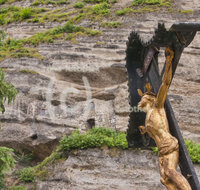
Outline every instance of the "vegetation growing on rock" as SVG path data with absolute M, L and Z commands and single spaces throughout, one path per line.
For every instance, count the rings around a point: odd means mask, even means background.
M 29 167 L 30 168 L 25 168 L 21 170 L 20 169 L 18 176 L 19 174 L 19 180 L 23 182 L 33 182 L 35 180 L 35 176 L 34 173 L 33 168 Z
M 5 79 L 4 73 L 0 70 L 0 110 L 3 114 L 5 111 L 5 106 L 4 108 L 5 101 L 8 101 L 8 104 L 12 102 L 15 98 L 17 94 L 17 92 L 13 85 L 9 83 L 6 82 Z M 15 161 L 12 155 L 11 156 L 11 152 L 13 152 L 13 149 L 8 148 L 4 147 L 0 147 L 0 189 L 2 189 L 5 187 L 3 177 L 4 179 L 4 172 L 9 171 L 11 167 L 14 167 L 15 165 Z M 0 38 L 0 43 L 1 41 L 1 36 Z
M 144 4 L 149 5 L 154 5 L 167 6 L 171 5 L 171 0 L 134 0 L 132 4 L 133 6 L 142 5 L 146 5 Z
M 185 140 L 186 145 L 190 156 L 193 163 L 200 163 L 200 146 L 199 144 L 194 142 L 191 140 Z
M 103 146 L 107 146 L 110 148 L 116 147 L 124 149 L 126 149 L 128 148 L 128 144 L 126 138 L 126 134 L 121 132 L 119 132 L 106 128 L 94 128 L 90 130 L 85 134 L 80 134 L 80 132 L 78 130 L 74 132 L 68 137 L 63 137 L 60 142 L 60 146 L 61 150 L 66 151 L 72 150 L 75 149 L 79 149 L 94 148 Z
M 65 25 L 53 28 L 53 29 L 48 30 L 44 32 L 38 33 L 36 34 L 24 41 L 24 43 L 27 43 L 33 45 L 37 45 L 40 43 L 53 43 L 55 39 L 57 39 L 67 37 L 65 39 L 68 39 L 67 36 L 70 34 L 71 35 L 74 37 L 78 36 L 76 35 L 81 35 L 85 34 L 91 36 L 97 35 L 101 33 L 100 32 L 96 30 L 96 31 L 82 27 L 73 25 L 73 23 L 69 22 L 68 21 Z M 66 33 L 66 36 L 65 35 Z
M 26 190 L 28 189 L 24 186 L 13 186 L 8 190 Z
M 5 112 L 5 108 L 4 105 L 6 100 L 8 103 L 9 104 L 14 100 L 17 94 L 17 92 L 12 84 L 6 82 L 5 79 L 4 73 L 1 70 L 0 73 L 0 110 L 3 114 Z
M 38 75 L 40 73 L 36 73 L 38 72 L 32 70 L 24 69 L 25 70 L 20 70 L 21 73 L 28 74 Z
M 29 8 L 31 7 L 26 8 L 11 6 L 6 7 L 8 8 L 4 8 L 0 9 L 0 25 L 5 25 L 9 24 L 13 22 L 19 22 L 30 19 L 31 18 L 43 12 L 47 11 L 47 9 L 41 8 Z
M 85 19 L 95 22 L 100 26 L 114 28 L 118 27 L 120 24 L 120 22 L 111 22 L 114 15 L 121 16 L 131 13 L 137 14 L 138 13 L 159 11 L 159 6 L 163 7 L 172 5 L 170 0 L 136 0 L 120 10 L 116 10 L 115 4 L 119 1 L 115 0 L 90 0 L 78 1 L 71 5 L 69 1 L 65 0 L 59 0 L 55 1 L 49 0 L 37 0 L 32 2 L 31 6 L 27 7 L 17 7 L 9 4 L 19 0 L 1 0 L 0 4 L 7 4 L 9 5 L 0 9 L 0 24 L 5 26 L 11 23 L 16 22 L 21 22 L 23 21 L 35 23 L 39 23 L 43 24 L 47 22 L 68 22 L 63 26 L 58 26 L 47 30 L 43 32 L 39 32 L 33 35 L 27 39 L 22 39 L 20 40 L 7 38 L 0 46 L 0 61 L 10 57 L 16 58 L 23 57 L 28 57 L 41 59 L 45 58 L 39 54 L 37 50 L 29 47 L 31 45 L 35 46 L 41 43 L 53 43 L 55 40 L 60 39 L 69 40 L 73 42 L 77 42 L 76 37 L 86 35 L 90 36 L 94 36 L 102 32 L 91 28 L 76 26 L 75 25 Z M 69 23 L 71 23 L 71 30 L 73 27 L 73 31 L 65 31 L 66 26 L 69 26 Z M 45 5 L 52 5 L 56 7 L 56 8 L 52 10 L 46 7 Z M 37 8 L 38 4 L 42 7 Z M 59 6 L 64 3 L 63 7 Z M 102 22 L 106 17 L 106 21 Z
M 74 4 L 74 8 L 83 8 L 84 7 L 84 3 L 82 2 L 78 2 Z
M 56 0 L 58 1 L 50 0 L 37 0 L 31 4 L 33 5 L 31 6 L 45 5 L 50 5 L 57 6 L 65 4 L 69 4 L 69 1 L 65 0 Z
M 116 28 L 122 25 L 122 23 L 120 22 L 103 22 L 102 26 L 103 24 L 103 27 Z
M 19 180 L 24 183 L 34 182 L 37 179 L 41 180 L 45 180 L 51 173 L 48 168 L 55 164 L 55 162 L 61 161 L 67 159 L 68 155 L 69 155 L 70 151 L 76 151 L 82 149 L 95 148 L 104 147 L 126 149 L 128 148 L 128 144 L 126 138 L 126 133 L 116 131 L 111 129 L 98 127 L 87 131 L 85 134 L 81 134 L 78 130 L 74 131 L 69 137 L 65 136 L 61 139 L 60 144 L 56 150 L 48 157 L 36 166 L 32 167 L 25 168 L 16 172 Z M 192 141 L 186 140 L 186 145 L 190 154 L 191 158 L 194 163 L 200 163 L 200 157 L 199 159 L 200 151 L 200 146 Z M 153 147 L 153 151 L 157 154 L 159 149 Z M 18 188 L 24 190 L 24 186 Z M 14 186 L 13 189 L 17 188 L 19 186 Z
M 46 30 L 45 32 L 41 32 L 34 35 L 27 39 L 18 40 L 10 39 L 0 41 L 0 61 L 6 58 L 11 57 L 15 58 L 24 57 L 33 57 L 41 59 L 43 59 L 43 56 L 39 54 L 37 50 L 32 48 L 27 47 L 27 45 L 33 45 L 35 46 L 41 43 L 53 43 L 55 39 L 59 39 L 63 38 L 67 40 L 71 40 L 75 38 L 77 36 L 83 35 L 94 36 L 100 34 L 101 32 L 97 30 L 91 30 L 91 29 L 73 25 L 71 22 L 67 22 L 65 25 L 53 28 L 53 29 Z
M 9 171 L 10 171 L 11 167 L 14 167 L 15 165 L 15 161 L 12 155 L 11 156 L 11 152 L 13 152 L 13 149 L 8 148 L 4 147 L 0 147 L 0 189 L 4 189 L 5 188 L 4 179 L 4 172 Z
M 35 57 L 41 59 L 43 59 L 43 57 L 39 54 L 37 50 L 26 46 L 25 45 L 26 40 L 16 40 L 8 38 L 9 39 L 5 40 L 1 43 L 0 44 L 0 61 L 10 57 L 16 58 L 23 57 Z

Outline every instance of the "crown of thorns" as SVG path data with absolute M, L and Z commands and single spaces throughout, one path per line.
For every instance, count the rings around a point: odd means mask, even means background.
M 146 86 L 147 92 L 146 91 L 143 95 L 143 92 L 139 89 L 137 89 L 139 95 L 142 96 L 147 95 L 145 94 L 149 95 L 156 96 L 156 94 L 152 92 L 151 91 L 152 87 L 150 83 L 149 82 Z

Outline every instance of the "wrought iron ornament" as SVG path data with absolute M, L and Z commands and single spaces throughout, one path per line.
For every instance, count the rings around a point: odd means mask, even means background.
M 165 28 L 164 24 L 158 24 L 158 29 L 156 29 L 153 37 L 150 41 L 146 42 L 142 41 L 139 36 L 136 32 L 132 32 L 127 43 L 126 60 L 126 65 L 128 77 L 129 95 L 129 103 L 132 108 L 137 108 L 140 97 L 137 90 L 141 88 L 141 93 L 147 91 L 149 87 L 145 88 L 147 83 L 151 83 L 153 93 L 157 94 L 161 84 L 161 79 L 163 74 L 165 70 L 165 66 L 160 77 L 158 67 L 158 56 L 160 47 L 170 47 L 173 51 L 174 54 L 172 62 L 172 79 L 184 48 L 188 46 L 194 38 L 196 34 L 196 32 L 200 30 L 200 23 L 181 23 L 177 24 L 173 24 L 169 30 Z M 171 134 L 178 139 L 180 156 L 179 157 L 179 163 L 182 173 L 188 181 L 190 185 L 193 190 L 200 190 L 200 186 L 193 166 L 180 131 L 172 109 L 168 99 L 166 99 L 165 106 L 166 113 L 168 121 Z M 142 135 L 139 130 L 139 126 L 144 126 L 146 116 L 145 112 L 141 112 L 136 109 L 131 109 L 134 110 L 130 113 L 129 126 L 127 132 L 127 139 L 130 147 L 136 147 L 145 148 L 155 146 L 154 142 L 146 133 Z

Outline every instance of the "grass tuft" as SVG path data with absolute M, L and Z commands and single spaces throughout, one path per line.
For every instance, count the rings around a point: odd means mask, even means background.
M 30 18 L 31 18 L 31 17 L 33 13 L 31 9 L 32 8 L 24 8 L 23 10 L 22 8 L 21 15 L 21 19 L 24 20 Z
M 19 171 L 19 180 L 23 182 L 33 182 L 35 179 L 34 171 L 33 168 L 29 167 L 30 168 L 25 168 Z
M 171 0 L 134 0 L 131 5 L 133 6 L 144 5 L 151 5 L 166 6 L 170 6 L 171 4 L 171 2 L 170 4 Z
M 36 16 L 40 13 L 47 11 L 47 9 L 41 8 L 24 8 L 20 7 L 8 6 L 9 7 L 0 9 L 0 25 L 5 25 L 9 24 L 13 22 L 30 21 L 31 18 L 38 17 Z
M 24 186 L 12 186 L 12 187 L 8 189 L 10 190 L 26 190 L 28 189 Z
M 120 22 L 104 22 L 102 23 L 103 27 L 113 28 L 117 28 L 121 25 L 123 24 Z
M 108 3 L 104 2 L 104 3 L 94 5 L 93 10 L 93 14 L 100 15 L 108 16 L 110 13 L 110 5 Z
M 65 4 L 69 4 L 70 2 L 67 0 L 37 0 L 30 5 L 32 6 L 47 5 L 51 5 L 56 6 Z
M 83 8 L 84 7 L 84 3 L 82 2 L 78 2 L 74 4 L 73 7 L 76 8 Z
M 124 9 L 116 11 L 116 15 L 120 16 L 125 15 L 131 12 L 131 9 L 129 8 L 124 8 Z
M 189 14 L 193 13 L 193 10 L 179 10 L 179 13 L 185 14 Z
M 31 70 L 26 69 L 18 71 L 25 74 L 39 75 L 39 73 L 36 73 L 38 72 Z

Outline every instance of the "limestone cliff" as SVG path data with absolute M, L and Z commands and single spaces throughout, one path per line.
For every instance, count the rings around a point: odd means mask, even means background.
M 19 151 L 26 149 L 33 151 L 42 159 L 50 154 L 64 134 L 69 134 L 78 127 L 83 131 L 90 128 L 90 121 L 95 122 L 95 126 L 104 126 L 119 130 L 126 131 L 128 122 L 129 107 L 128 102 L 127 82 L 125 70 L 125 54 L 127 37 L 132 30 L 137 30 L 146 38 L 151 38 L 159 20 L 169 26 L 176 21 L 200 21 L 200 6 L 197 0 L 192 1 L 174 0 L 172 12 L 165 8 L 157 11 L 133 13 L 121 16 L 113 15 L 115 11 L 129 6 L 132 0 L 120 0 L 112 5 L 113 11 L 112 16 L 100 18 L 107 22 L 121 22 L 120 26 L 116 28 L 108 28 L 102 25 L 100 20 L 92 20 L 85 18 L 80 21 L 79 25 L 86 28 L 97 29 L 103 32 L 99 35 L 90 37 L 83 35 L 77 35 L 76 41 L 68 41 L 59 38 L 52 43 L 41 43 L 35 47 L 29 46 L 37 49 L 39 54 L 43 56 L 43 59 L 24 57 L 15 58 L 11 57 L 2 60 L 0 66 L 6 73 L 6 79 L 14 85 L 19 92 L 15 102 L 7 107 L 5 114 L 0 116 L 1 120 L 0 145 L 11 147 Z M 64 163 L 58 164 L 54 170 L 57 176 L 50 178 L 48 182 L 39 182 L 36 188 L 42 190 L 53 189 L 165 189 L 160 185 L 155 155 L 154 157 L 149 151 L 127 151 L 120 153 L 120 156 L 112 158 L 106 153 L 99 150 L 79 151 L 77 156 L 70 156 Z M 190 45 L 184 52 L 168 94 L 178 122 L 184 137 L 200 142 L 200 65 L 200 34 L 198 34 Z M 14 22 L 0 27 L 6 32 L 7 38 L 26 39 L 39 32 L 45 31 L 51 28 L 63 25 L 65 22 L 48 21 L 42 23 L 24 22 Z M 76 2 L 72 1 L 59 7 L 63 12 L 76 10 L 72 5 Z M 30 7 L 32 1 L 15 1 L 11 5 Z M 40 5 L 53 11 L 59 8 L 51 5 Z M 159 59 L 164 63 L 164 55 L 162 50 Z M 193 10 L 185 14 L 183 10 Z M 8 4 L 0 5 L 6 9 Z

